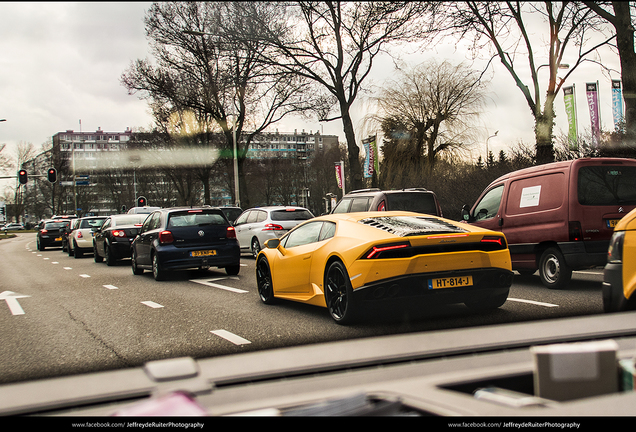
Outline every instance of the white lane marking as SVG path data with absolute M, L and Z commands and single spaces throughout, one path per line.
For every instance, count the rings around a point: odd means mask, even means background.
M 248 291 L 240 289 L 230 287 L 214 283 L 213 284 L 214 281 L 226 279 L 227 278 L 216 278 L 218 279 L 206 280 L 189 280 L 192 282 L 198 283 L 204 285 L 221 289 L 237 293 L 247 293 Z
M 53 264 L 58 264 L 60 263 L 55 261 L 53 262 L 51 263 Z
M 164 306 L 154 302 L 150 301 L 143 301 L 141 303 L 152 308 L 163 308 Z
M 90 275 L 86 274 L 80 274 L 79 276 L 83 278 L 90 278 Z
M 213 331 L 209 331 L 212 333 L 233 343 L 236 345 L 241 345 L 248 344 L 252 343 L 250 341 L 245 339 L 230 332 L 225 330 L 217 330 Z
M 12 314 L 13 315 L 25 315 L 24 311 L 16 299 L 20 298 L 26 298 L 31 296 L 16 293 L 11 291 L 5 291 L 0 294 L 0 300 L 4 299 Z
M 104 285 L 102 286 L 108 289 L 117 289 L 119 288 L 113 285 Z
M 73 268 L 69 267 L 63 267 L 63 269 L 67 270 L 71 270 Z
M 507 300 L 512 301 L 527 303 L 541 306 L 550 307 L 559 307 L 559 305 L 534 301 L 530 300 L 512 298 L 508 298 Z

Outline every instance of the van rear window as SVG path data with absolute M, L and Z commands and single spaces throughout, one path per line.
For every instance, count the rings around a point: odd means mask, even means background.
M 578 199 L 580 204 L 585 205 L 593 205 L 597 206 L 606 205 L 636 205 L 636 167 L 620 166 L 590 166 L 580 168 L 578 175 Z

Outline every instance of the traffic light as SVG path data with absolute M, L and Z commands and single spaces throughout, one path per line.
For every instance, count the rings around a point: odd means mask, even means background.
M 49 168 L 47 173 L 48 177 L 48 181 L 51 183 L 55 183 L 57 178 L 57 172 L 55 168 Z
M 21 170 L 19 170 L 18 175 L 20 184 L 26 184 L 28 180 L 27 171 L 23 169 Z
M 145 197 L 142 196 L 137 198 L 137 206 L 139 207 L 143 207 L 147 205 L 147 201 Z

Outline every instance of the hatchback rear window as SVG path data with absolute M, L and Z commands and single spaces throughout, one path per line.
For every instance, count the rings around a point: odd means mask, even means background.
M 409 211 L 434 215 L 438 214 L 436 201 L 433 195 L 429 193 L 391 193 L 386 195 L 387 203 L 387 208 L 390 210 Z
M 583 205 L 636 205 L 636 167 L 614 166 L 599 165 L 599 166 L 582 167 L 579 171 L 578 176 L 578 195 L 579 203 Z
M 53 222 L 51 223 L 46 223 L 45 226 L 46 229 L 58 229 L 63 228 L 68 226 L 68 223 L 64 222 Z
M 220 213 L 202 212 L 179 212 L 170 214 L 168 222 L 168 228 L 179 227 L 193 227 L 207 225 L 227 225 L 228 223 L 224 216 Z
M 307 210 L 303 209 L 292 209 L 288 210 L 278 210 L 271 212 L 270 216 L 272 220 L 278 221 L 301 220 L 307 220 L 313 218 L 313 214 Z
M 86 220 L 82 220 L 80 223 L 80 229 L 90 229 L 96 227 L 100 227 L 103 223 L 105 219 L 88 219 Z

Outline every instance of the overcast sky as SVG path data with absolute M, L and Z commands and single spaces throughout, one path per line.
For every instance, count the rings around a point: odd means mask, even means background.
M 134 59 L 148 57 L 148 47 L 142 20 L 150 2 L 70 2 L 0 2 L 0 120 L 0 144 L 6 143 L 12 156 L 18 142 L 31 143 L 38 148 L 56 133 L 70 129 L 83 131 L 103 130 L 109 132 L 123 131 L 127 128 L 148 128 L 153 124 L 146 103 L 129 94 L 120 83 L 120 77 Z M 534 143 L 533 120 L 526 102 L 511 78 L 497 60 L 490 94 L 491 102 L 481 120 L 483 124 L 482 138 L 484 145 L 488 136 L 499 130 L 498 136 L 489 140 L 489 148 L 497 152 L 519 142 Z M 589 129 L 589 115 L 585 102 L 585 82 L 600 81 L 601 119 L 605 130 L 612 129 L 610 79 L 600 73 L 598 67 L 591 64 L 580 68 L 567 85 L 576 84 L 579 122 L 579 130 Z M 326 134 L 338 134 L 344 142 L 341 122 L 322 123 L 288 119 L 278 125 L 279 131 L 321 131 Z M 432 56 L 439 60 L 447 58 L 457 62 L 463 59 L 463 53 L 455 51 L 453 44 L 408 57 L 410 61 L 416 62 Z M 557 134 L 568 129 L 561 93 L 557 99 Z M 373 81 L 378 84 L 392 75 L 391 62 L 380 62 Z M 619 70 L 617 56 L 606 55 L 603 59 L 612 68 Z M 362 118 L 359 112 L 355 122 Z

